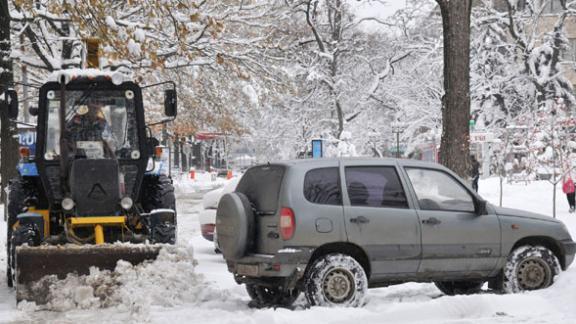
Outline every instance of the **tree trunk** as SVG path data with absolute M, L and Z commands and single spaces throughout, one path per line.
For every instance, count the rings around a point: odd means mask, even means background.
M 338 48 L 333 54 L 333 58 L 330 65 L 330 69 L 332 84 L 331 92 L 334 99 L 334 108 L 335 108 L 338 121 L 336 136 L 339 140 L 344 129 L 344 115 L 342 106 L 340 100 L 340 92 L 339 94 L 336 87 L 338 75 L 339 53 Z M 335 7 L 330 7 L 328 15 L 331 22 L 332 30 L 332 42 L 338 46 L 342 40 L 342 12 L 343 8 L 341 0 L 336 0 L 334 6 Z
M 468 178 L 469 160 L 469 129 L 470 107 L 470 32 L 471 0 L 460 0 L 456 1 L 444 0 L 436 0 L 440 8 L 443 22 L 444 64 L 444 82 L 445 94 L 442 107 L 443 129 L 440 152 L 440 160 L 442 164 L 455 172 L 462 177 Z
M 0 104 L 0 148 L 1 149 L 0 158 L 1 196 L 2 201 L 5 201 L 5 191 L 10 179 L 17 175 L 16 166 L 18 162 L 18 141 L 16 137 L 16 130 L 12 124 L 8 117 L 8 108 L 6 104 Z M 13 72 L 12 61 L 10 58 L 11 49 L 10 32 L 10 17 L 8 4 L 8 0 L 0 0 L 0 51 L 1 55 L 0 68 L 2 72 L 0 75 L 0 93 L 2 93 L 7 89 L 13 85 Z

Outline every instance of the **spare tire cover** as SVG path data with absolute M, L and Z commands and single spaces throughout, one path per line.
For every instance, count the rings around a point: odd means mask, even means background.
M 235 192 L 223 195 L 218 205 L 216 219 L 217 238 L 220 249 L 225 259 L 239 259 L 245 255 L 254 239 L 254 215 L 248 198 L 243 193 Z

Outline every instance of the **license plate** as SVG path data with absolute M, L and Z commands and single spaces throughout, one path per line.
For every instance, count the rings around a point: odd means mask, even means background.
M 252 276 L 257 276 L 258 274 L 258 265 L 242 264 L 238 264 L 237 267 L 237 272 L 239 275 Z

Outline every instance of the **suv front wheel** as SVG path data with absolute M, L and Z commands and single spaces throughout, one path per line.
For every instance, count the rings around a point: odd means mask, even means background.
M 505 293 L 514 293 L 531 290 L 536 290 L 546 288 L 552 284 L 556 275 L 560 273 L 560 265 L 558 260 L 552 251 L 542 246 L 528 246 L 521 246 L 512 251 L 503 270 L 503 281 L 502 286 Z
M 355 259 L 350 256 L 342 254 L 328 254 L 318 259 L 310 266 L 305 277 L 304 288 L 305 295 L 309 303 L 313 306 L 333 306 L 356 307 L 362 306 L 364 303 L 368 286 L 366 273 L 363 268 Z

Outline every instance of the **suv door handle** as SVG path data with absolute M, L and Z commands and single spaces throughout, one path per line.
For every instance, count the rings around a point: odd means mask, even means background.
M 434 217 L 430 217 L 430 218 L 422 220 L 422 224 L 431 225 L 437 225 L 441 223 L 442 222 L 438 219 Z
M 362 224 L 369 223 L 370 221 L 369 219 L 363 216 L 359 216 L 355 218 L 351 218 L 350 221 L 351 223 Z

